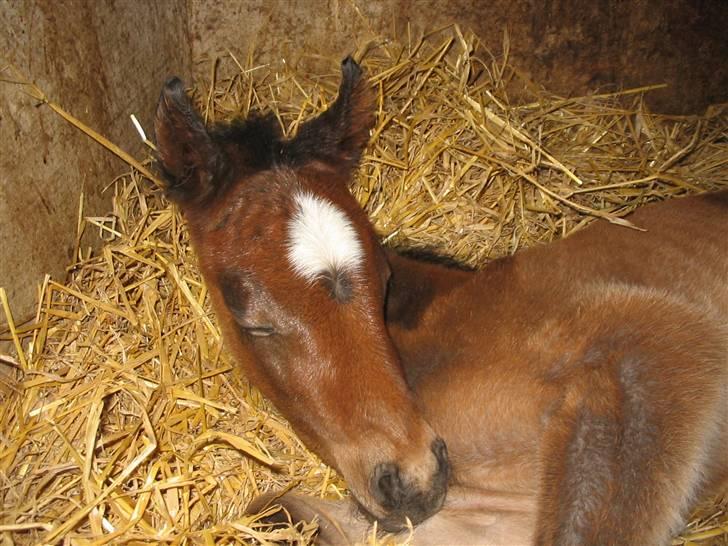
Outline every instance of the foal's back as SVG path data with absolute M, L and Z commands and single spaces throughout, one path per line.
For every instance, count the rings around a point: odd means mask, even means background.
M 547 264 L 546 278 L 551 274 L 558 276 L 560 285 L 570 281 L 582 285 L 607 282 L 624 283 L 636 286 L 656 289 L 694 302 L 720 306 L 715 311 L 721 311 L 724 318 L 728 313 L 728 191 L 678 199 L 643 207 L 628 218 L 637 228 L 645 230 L 624 229 L 604 223 L 598 224 L 556 244 L 534 250 L 537 256 L 524 261 L 531 270 L 524 273 L 532 278 L 543 277 L 544 271 L 533 270 Z
M 645 207 L 629 218 L 643 232 L 600 223 L 557 243 L 524 252 L 494 263 L 453 290 L 424 313 L 416 329 L 392 329 L 428 418 L 449 445 L 455 480 L 482 488 L 531 492 L 539 498 L 535 530 L 537 544 L 660 544 L 679 529 L 690 505 L 706 491 L 727 485 L 728 468 L 728 192 L 723 192 Z M 434 341 L 431 332 L 448 332 Z

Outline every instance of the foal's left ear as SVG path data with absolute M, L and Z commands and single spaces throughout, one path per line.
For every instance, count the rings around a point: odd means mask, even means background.
M 187 96 L 182 82 L 177 77 L 166 82 L 159 99 L 155 120 L 155 129 L 159 159 L 167 181 L 167 194 L 172 200 L 183 203 L 204 201 L 206 197 L 211 196 L 224 173 L 226 162 L 224 151 L 211 138 L 202 120 Z
M 353 168 L 358 162 L 369 139 L 369 133 L 375 122 L 374 109 L 374 94 L 360 67 L 351 57 L 346 57 L 341 64 L 342 78 L 337 98 L 328 109 L 317 117 L 303 124 L 294 139 L 285 145 L 286 158 L 293 163 L 303 163 L 313 158 L 325 161 L 335 167 Z

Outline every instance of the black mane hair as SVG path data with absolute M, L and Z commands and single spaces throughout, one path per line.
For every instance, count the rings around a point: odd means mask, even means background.
M 444 266 L 450 269 L 455 269 L 468 272 L 476 271 L 477 268 L 464 263 L 456 258 L 442 253 L 441 251 L 430 247 L 389 247 L 389 249 L 401 256 L 423 262 Z
M 237 153 L 241 155 L 242 161 L 238 160 L 239 163 L 244 165 L 253 172 L 272 168 L 278 163 L 283 147 L 283 136 L 276 118 L 271 112 L 266 113 L 252 113 L 245 119 L 237 119 L 224 123 L 217 123 L 210 128 L 210 136 L 215 142 L 224 147 L 235 147 Z

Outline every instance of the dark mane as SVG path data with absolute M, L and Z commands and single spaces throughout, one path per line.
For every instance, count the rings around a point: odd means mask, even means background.
M 454 269 L 462 271 L 475 271 L 477 268 L 468 265 L 454 257 L 450 256 L 430 247 L 389 247 L 392 251 L 401 256 L 423 262 L 444 266 L 450 269 Z
M 291 138 L 284 138 L 277 117 L 272 112 L 262 113 L 250 113 L 249 118 L 218 123 L 212 126 L 209 131 L 212 140 L 230 151 L 234 150 L 234 154 L 228 153 L 228 157 L 237 156 L 235 166 L 244 168 L 246 175 L 278 167 L 299 167 L 313 160 L 332 161 L 336 159 L 340 136 L 334 131 L 328 130 L 325 116 L 320 116 L 301 126 L 297 134 Z
M 252 114 L 246 119 L 236 119 L 227 123 L 218 123 L 210 129 L 210 137 L 220 145 L 229 149 L 234 148 L 236 153 L 239 157 L 236 162 L 240 165 L 245 165 L 247 171 L 255 172 L 269 169 L 280 163 L 280 158 L 283 148 L 283 137 L 277 119 L 271 112 L 263 114 L 259 113 Z

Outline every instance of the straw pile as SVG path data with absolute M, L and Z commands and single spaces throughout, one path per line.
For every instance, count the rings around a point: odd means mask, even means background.
M 274 531 L 243 511 L 257 493 L 291 486 L 313 495 L 340 496 L 347 494 L 342 480 L 305 449 L 285 422 L 238 373 L 224 350 L 180 217 L 151 182 L 134 171 L 109 183 L 114 209 L 107 217 L 80 219 L 79 229 L 98 229 L 107 242 L 96 257 L 80 250 L 64 284 L 48 278 L 39 289 L 37 315 L 30 323 L 16 325 L 1 291 L 7 326 L 0 327 L 0 337 L 15 348 L 0 359 L 3 414 L 0 419 L 0 535 L 4 544 L 47 543 L 89 544 L 118 543 L 309 543 L 315 524 Z M 565 99 L 525 86 L 507 60 L 507 50 L 495 57 L 455 27 L 406 44 L 389 43 L 369 50 L 363 63 L 379 92 L 379 121 L 352 191 L 367 210 L 387 243 L 430 247 L 472 264 L 568 234 L 599 217 L 614 221 L 647 201 L 728 186 L 728 109 L 715 109 L 698 118 L 672 118 L 651 115 L 642 104 L 642 90 Z M 338 85 L 338 59 L 331 59 L 330 74 L 313 76 L 295 70 L 290 62 L 261 67 L 232 57 L 220 60 L 232 76 L 198 83 L 195 91 L 208 121 L 223 120 L 257 109 L 274 110 L 287 133 L 293 133 L 300 122 L 323 109 L 333 99 Z M 717 499 L 701 508 L 677 544 L 728 544 L 728 501 Z M 508 93 L 519 88 L 520 104 L 510 104 Z

